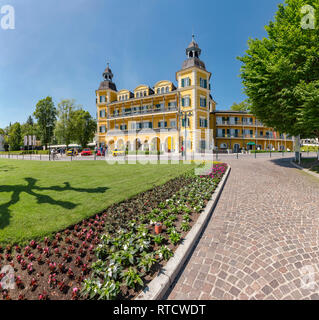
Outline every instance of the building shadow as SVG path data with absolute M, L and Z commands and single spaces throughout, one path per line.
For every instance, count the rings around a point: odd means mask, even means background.
M 104 193 L 108 189 L 107 187 L 87 188 L 80 188 L 72 187 L 69 182 L 64 182 L 64 186 L 60 186 L 42 187 L 36 185 L 37 180 L 33 178 L 24 178 L 27 184 L 15 185 L 4 185 L 0 186 L 0 193 L 3 192 L 12 193 L 10 201 L 0 204 L 0 230 L 4 228 L 9 225 L 10 221 L 10 207 L 16 204 L 20 201 L 20 194 L 25 193 L 35 197 L 38 204 L 48 204 L 61 207 L 65 209 L 74 209 L 78 204 L 68 201 L 55 200 L 51 196 L 39 193 L 39 191 L 58 191 L 56 192 L 73 191 L 83 193 L 93 194 L 100 193 Z
M 270 161 L 276 165 L 287 168 L 296 169 L 296 167 L 291 164 L 291 161 L 295 159 L 293 156 L 290 158 L 281 158 L 273 159 Z

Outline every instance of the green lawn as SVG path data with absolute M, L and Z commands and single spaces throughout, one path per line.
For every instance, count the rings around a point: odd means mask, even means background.
M 63 229 L 103 210 L 112 204 L 133 196 L 152 187 L 163 183 L 191 169 L 193 165 L 163 165 L 122 164 L 110 165 L 103 161 L 88 161 L 56 162 L 9 160 L 0 159 L 0 243 L 22 243 L 33 238 L 41 238 L 52 233 Z
M 314 172 L 319 173 L 319 162 L 317 158 L 302 158 L 301 162 L 301 166 L 304 168 L 308 169 Z

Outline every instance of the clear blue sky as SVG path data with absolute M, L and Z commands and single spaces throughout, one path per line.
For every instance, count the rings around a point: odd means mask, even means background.
M 273 19 L 279 0 L 231 0 L 227 1 L 213 0 L 47 0 L 0 0 L 0 6 L 10 4 L 14 6 L 16 14 L 16 30 L 0 30 L 0 128 L 16 121 L 25 122 L 28 116 L 32 114 L 38 100 L 50 95 L 56 103 L 63 98 L 73 98 L 95 117 L 95 91 L 98 87 L 108 59 L 118 89 L 126 88 L 132 90 L 139 84 L 144 83 L 152 86 L 159 80 L 170 80 L 175 82 L 175 72 L 180 69 L 185 57 L 185 49 L 191 40 L 192 30 L 202 50 L 201 58 L 206 63 L 206 67 L 212 74 L 212 95 L 218 103 L 217 109 L 228 109 L 233 103 L 244 100 L 241 81 L 239 77 L 240 63 L 236 57 L 245 53 L 248 37 L 259 38 L 267 35 L 263 26 Z

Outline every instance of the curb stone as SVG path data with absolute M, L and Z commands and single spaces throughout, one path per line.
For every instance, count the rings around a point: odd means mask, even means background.
M 311 171 L 308 169 L 306 169 L 298 165 L 292 161 L 289 162 L 295 167 L 317 178 L 319 178 L 319 174 Z
M 152 280 L 136 298 L 135 300 L 161 300 L 165 295 L 179 273 L 192 250 L 201 233 L 209 220 L 218 201 L 228 177 L 231 170 L 231 168 L 228 163 L 228 167 L 222 179 L 212 196 L 211 200 L 207 204 L 205 210 L 201 214 L 195 224 L 186 236 L 175 252 L 173 257 L 168 262 L 164 268 L 160 272 L 158 276 Z

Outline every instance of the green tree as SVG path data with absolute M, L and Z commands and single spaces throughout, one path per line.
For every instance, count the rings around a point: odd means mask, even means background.
M 74 127 L 75 141 L 83 147 L 81 148 L 85 148 L 90 141 L 92 141 L 96 132 L 97 126 L 96 120 L 93 119 L 89 112 L 82 109 L 81 109 L 74 111 Z
M 274 20 L 265 27 L 269 38 L 257 39 L 250 39 L 248 43 L 249 47 L 244 56 L 238 58 L 242 62 L 241 75 L 245 91 L 251 103 L 251 111 L 266 125 L 274 128 L 280 132 L 285 132 L 292 135 L 310 138 L 319 136 L 319 114 L 318 110 L 319 94 L 319 5 L 318 0 L 286 0 L 284 4 L 280 4 Z M 302 25 L 303 19 L 307 22 L 316 21 L 313 29 L 305 29 Z M 309 4 L 315 9 L 312 13 L 309 8 L 302 13 L 302 7 Z
M 74 112 L 81 106 L 75 106 L 75 100 L 63 99 L 58 105 L 57 111 L 58 121 L 56 122 L 55 135 L 59 144 L 66 144 L 68 148 L 68 146 L 75 138 L 74 132 L 75 126 Z
M 42 143 L 43 144 L 47 147 L 47 144 L 52 141 L 50 140 L 52 139 L 55 126 L 57 111 L 55 107 L 51 97 L 47 97 L 47 98 L 41 100 L 37 103 L 36 108 L 34 115 L 37 120 L 38 124 L 38 128 Z
M 22 145 L 22 137 L 21 126 L 19 122 L 17 122 L 12 125 L 11 125 L 8 136 L 8 142 L 10 147 L 10 151 L 15 151 L 20 150 L 20 148 Z
M 235 103 L 231 106 L 231 110 L 234 111 L 245 111 L 249 112 L 250 111 L 250 107 L 251 107 L 249 102 L 247 101 L 249 100 L 245 100 L 240 103 L 239 104 Z
M 30 115 L 27 120 L 26 124 L 27 124 L 32 127 L 34 124 L 34 122 L 32 116 Z

